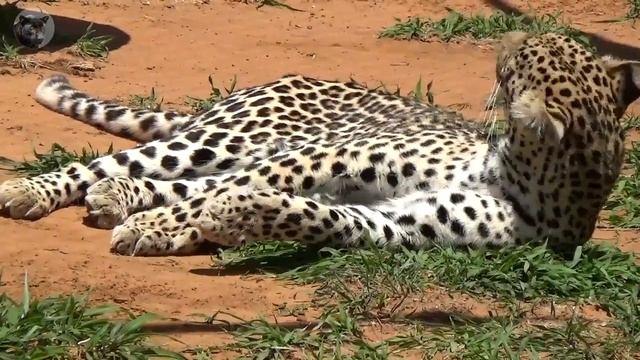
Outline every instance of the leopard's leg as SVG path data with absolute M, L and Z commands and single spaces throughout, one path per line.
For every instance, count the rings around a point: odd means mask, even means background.
M 143 143 L 153 140 L 169 138 L 176 130 L 180 129 L 192 120 L 195 116 L 171 111 L 154 111 L 139 109 L 134 109 L 94 98 L 72 87 L 67 78 L 62 75 L 55 75 L 42 81 L 35 90 L 35 98 L 40 104 L 52 110 L 106 131 L 110 133 Z
M 339 246 L 362 246 L 364 239 L 369 239 L 379 246 L 403 246 L 413 248 L 423 248 L 435 245 L 474 246 L 507 246 L 522 241 L 532 230 L 522 222 L 510 203 L 472 191 L 444 190 L 433 192 L 417 192 L 373 206 L 353 205 L 325 205 L 304 197 L 272 189 L 252 190 L 246 188 L 224 192 L 207 198 L 203 195 L 169 206 L 132 215 L 124 224 L 114 228 L 111 246 L 114 253 L 142 256 L 185 255 L 197 253 L 199 248 L 209 242 L 234 246 L 262 240 L 291 240 L 307 243 L 332 242 Z
M 248 143 L 231 143 L 236 140 L 232 132 L 214 132 L 208 133 L 205 129 L 197 129 L 177 135 L 170 139 L 150 142 L 136 148 L 121 151 L 115 154 L 104 156 L 93 161 L 87 166 L 80 163 L 73 163 L 58 171 L 34 177 L 12 179 L 0 184 L 0 209 L 5 209 L 12 218 L 36 219 L 47 215 L 54 210 L 83 199 L 88 188 L 100 180 L 118 176 L 126 176 L 134 178 L 146 177 L 161 180 L 169 180 L 181 178 L 194 178 L 234 171 L 278 151 L 280 145 L 268 146 L 258 146 Z M 92 195 L 109 195 L 101 192 L 110 187 L 93 187 Z
M 401 136 L 374 150 L 332 145 L 323 146 L 309 145 L 291 149 L 279 148 L 279 153 L 270 157 L 256 161 L 239 170 L 228 175 L 215 177 L 217 188 L 208 188 L 207 192 L 235 188 L 249 185 L 256 189 L 276 188 L 299 195 L 309 196 L 323 194 L 337 197 L 339 202 L 344 202 L 345 195 L 352 197 L 346 201 L 360 201 L 353 198 L 354 193 L 360 193 L 359 197 L 368 201 L 393 197 L 417 190 L 442 187 L 459 179 L 461 186 L 478 186 L 482 176 L 468 176 L 475 172 L 479 173 L 485 169 L 485 159 L 481 156 L 474 160 L 453 160 L 447 163 L 438 159 L 423 159 L 423 155 L 442 151 L 430 137 L 436 137 L 437 133 L 426 135 L 421 152 L 411 148 L 395 146 L 406 140 Z M 101 181 L 89 190 L 87 201 L 88 209 L 98 215 L 97 226 L 109 228 L 120 223 L 132 213 L 158 206 L 165 206 L 183 198 L 174 196 L 173 184 L 167 183 L 143 185 L 143 181 L 132 179 L 107 179 Z M 198 182 L 183 181 L 175 185 L 181 189 L 187 186 L 189 196 L 205 189 L 202 185 L 205 179 Z M 470 151 L 466 142 L 455 143 L 451 141 L 451 151 L 457 147 L 465 147 Z M 155 190 L 132 193 L 128 188 L 144 190 L 147 186 Z M 358 188 L 358 192 L 349 189 Z
M 201 177 L 194 179 L 158 180 L 147 178 L 135 178 L 127 176 L 117 176 L 101 180 L 88 188 L 85 198 L 86 207 L 93 224 L 99 228 L 110 229 L 124 222 L 128 216 L 138 212 L 161 206 L 168 206 L 196 195 L 217 184 L 220 180 L 220 176 Z M 323 203 L 338 201 L 342 203 L 342 199 L 326 194 L 311 194 L 312 198 Z
M 198 194 L 207 187 L 215 184 L 217 177 L 202 177 L 194 179 L 158 180 L 147 178 L 135 178 L 127 176 L 116 176 L 101 180 L 88 188 L 85 198 L 86 207 L 93 224 L 99 228 L 110 229 L 119 224 L 123 223 L 126 218 L 134 213 L 160 206 L 167 206 Z

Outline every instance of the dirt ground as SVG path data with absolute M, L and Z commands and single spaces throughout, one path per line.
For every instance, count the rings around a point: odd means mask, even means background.
M 256 8 L 251 4 L 215 0 L 206 5 L 191 1 L 63 1 L 39 7 L 52 14 L 110 25 L 128 34 L 130 40 L 112 52 L 98 70 L 88 76 L 70 76 L 75 86 L 102 98 L 125 98 L 133 94 L 148 94 L 152 86 L 163 99 L 165 107 L 183 107 L 186 95 L 206 97 L 209 91 L 207 76 L 211 74 L 218 85 L 226 85 L 236 75 L 239 88 L 266 82 L 286 73 L 296 72 L 323 78 L 347 80 L 351 77 L 374 86 L 381 81 L 390 87 L 400 86 L 404 93 L 412 89 L 420 76 L 425 83 L 432 80 L 436 103 L 442 104 L 466 103 L 465 117 L 482 118 L 483 103 L 493 85 L 494 55 L 489 46 L 398 41 L 377 38 L 378 31 L 400 18 L 415 15 L 434 17 L 445 15 L 447 7 L 463 12 L 488 12 L 495 8 L 490 1 L 453 0 L 357 1 L 336 0 L 314 1 L 287 0 L 288 4 L 308 11 L 297 12 L 271 7 Z M 82 224 L 84 208 L 64 208 L 36 222 L 0 219 L 0 267 L 6 291 L 17 296 L 27 271 L 34 295 L 91 291 L 93 301 L 113 302 L 137 311 L 150 311 L 181 321 L 200 319 L 193 314 L 210 314 L 222 309 L 247 318 L 275 316 L 278 305 L 286 303 L 291 306 L 309 298 L 311 289 L 284 284 L 266 276 L 226 274 L 212 269 L 210 257 L 169 258 L 134 258 L 114 256 L 108 252 L 111 231 L 93 229 Z M 33 149 L 45 152 L 54 141 L 76 151 L 89 144 L 104 151 L 112 142 L 117 150 L 133 144 L 44 109 L 31 98 L 39 80 L 53 71 L 45 69 L 30 71 L 5 69 L 0 78 L 0 155 L 15 159 L 30 157 Z M 640 35 L 630 24 L 609 24 L 596 22 L 624 15 L 626 2 L 622 0 L 609 1 L 604 7 L 600 1 L 540 0 L 533 7 L 538 13 L 562 11 L 574 26 L 602 37 L 609 48 L 618 55 L 640 59 Z M 189 345 L 215 345 L 224 339 L 224 333 L 210 328 L 174 325 L 165 327 L 166 332 Z M 426 307 L 436 312 L 462 308 L 485 316 L 487 308 L 467 299 L 453 298 L 434 293 Z M 594 236 L 597 240 L 618 241 L 624 250 L 640 251 L 636 233 L 599 229 Z M 67 56 L 62 50 L 37 54 L 40 59 L 52 60 Z M 528 10 L 526 1 L 513 1 L 507 5 Z M 296 318 L 279 318 L 279 321 L 296 321 Z M 9 178 L 10 174 L 1 174 L 0 181 Z

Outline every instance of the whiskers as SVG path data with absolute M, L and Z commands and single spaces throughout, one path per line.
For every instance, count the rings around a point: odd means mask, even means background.
M 498 113 L 497 109 L 498 101 L 505 99 L 501 99 L 501 82 L 497 80 L 494 80 L 489 97 L 486 102 L 485 106 L 483 110 L 484 112 L 482 116 L 482 122 L 484 126 L 487 131 L 487 137 L 486 141 L 490 142 L 495 135 L 497 134 L 499 121 L 498 120 Z M 501 70 L 502 71 L 506 70 L 504 66 Z
M 482 123 L 487 130 L 487 137 L 486 141 L 489 142 L 495 133 L 496 129 L 498 114 L 496 110 L 497 105 L 498 95 L 500 91 L 500 81 L 495 80 L 492 87 L 489 97 L 485 105 L 484 112 L 482 119 Z

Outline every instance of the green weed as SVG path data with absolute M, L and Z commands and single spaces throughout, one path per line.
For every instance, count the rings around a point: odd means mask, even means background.
M 214 85 L 213 79 L 211 75 L 207 78 L 211 89 L 209 96 L 203 99 L 187 96 L 187 103 L 196 114 L 205 112 L 211 109 L 214 104 L 222 100 L 227 97 L 236 90 L 237 79 L 234 75 L 234 77 L 229 88 L 224 87 L 225 95 L 222 90 Z
M 622 124 L 625 131 L 627 131 L 633 129 L 640 129 L 640 116 L 633 114 L 626 114 L 622 119 Z
M 546 14 L 541 16 L 513 15 L 498 11 L 488 16 L 479 15 L 467 16 L 450 9 L 448 16 L 439 20 L 414 18 L 404 21 L 396 18 L 396 23 L 380 32 L 379 37 L 386 38 L 412 40 L 410 39 L 425 40 L 434 37 L 446 42 L 459 38 L 468 37 L 476 40 L 489 39 L 495 39 L 507 32 L 514 31 L 522 31 L 538 33 L 553 32 L 569 36 L 587 47 L 591 46 L 588 37 L 579 31 L 565 24 L 560 20 L 559 15 Z
M 574 314 L 568 322 L 544 324 L 525 321 L 512 313 L 504 317 L 494 317 L 477 321 L 464 321 L 452 322 L 451 326 L 434 329 L 417 328 L 411 332 L 388 340 L 389 345 L 393 348 L 421 349 L 431 357 L 437 354 L 454 359 L 537 359 L 544 354 L 553 354 L 553 358 L 574 360 L 591 359 L 602 359 L 623 358 L 614 356 L 630 346 L 609 335 L 602 329 Z
M 405 97 L 412 99 L 418 102 L 432 106 L 436 106 L 434 93 L 433 90 L 433 81 L 428 81 L 426 89 L 423 88 L 422 77 L 419 77 L 418 80 L 412 90 L 405 95 L 404 96 L 398 85 L 394 90 L 389 89 L 385 84 L 381 82 L 375 87 L 370 89 L 376 91 L 380 91 L 386 94 Z M 451 108 L 455 107 L 460 108 L 464 108 L 467 104 L 454 104 L 446 106 Z M 360 83 L 352 78 L 351 81 L 361 86 L 368 88 L 368 84 Z
M 248 265 L 260 267 L 260 272 L 270 268 L 278 277 L 303 284 L 316 284 L 316 305 L 328 311 L 337 307 L 344 310 L 353 321 L 372 319 L 394 322 L 403 318 L 402 306 L 407 298 L 419 297 L 428 286 L 439 286 L 481 297 L 492 297 L 507 304 L 516 304 L 522 302 L 548 302 L 552 304 L 564 302 L 584 302 L 597 304 L 612 314 L 616 319 L 615 327 L 623 334 L 612 340 L 598 335 L 587 341 L 581 337 L 568 358 L 576 358 L 577 354 L 590 359 L 592 351 L 605 353 L 612 350 L 606 343 L 616 340 L 628 348 L 637 349 L 640 323 L 637 296 L 640 272 L 634 256 L 608 244 L 591 244 L 583 248 L 578 248 L 571 259 L 561 258 L 543 245 L 515 247 L 496 250 L 464 250 L 449 248 L 436 248 L 419 251 L 380 249 L 374 247 L 347 250 L 330 248 L 312 249 L 297 244 L 279 243 L 249 245 L 241 254 L 227 253 L 223 266 L 244 268 Z M 591 328 L 578 331 L 572 323 L 568 323 L 563 330 L 538 328 L 528 333 L 514 333 L 509 335 L 509 344 L 489 343 L 479 336 L 488 332 L 478 324 L 469 324 L 446 335 L 455 339 L 436 338 L 430 342 L 440 347 L 425 350 L 441 352 L 455 341 L 457 347 L 469 349 L 472 358 L 484 359 L 486 354 L 521 351 L 527 350 L 525 342 L 538 341 L 533 353 L 545 350 L 544 342 L 553 340 L 556 344 L 545 349 L 560 351 L 570 340 L 571 331 L 577 332 L 575 336 L 590 332 Z M 486 336 L 498 336 L 495 331 L 505 324 L 493 322 L 494 332 Z M 395 351 L 388 343 L 380 349 Z M 468 336 L 467 341 L 454 336 Z
M 5 39 L 4 34 L 0 39 L 0 63 L 3 63 L 7 65 L 23 69 L 35 68 L 40 67 L 46 67 L 45 65 L 39 62 L 34 60 L 27 56 L 21 56 L 20 51 L 24 48 Z
M 359 320 L 343 309 L 339 307 L 326 311 L 315 324 L 293 328 L 272 323 L 262 319 L 242 322 L 238 329 L 231 332 L 235 340 L 232 344 L 207 353 L 213 354 L 221 350 L 235 350 L 242 354 L 241 359 L 286 359 L 293 358 L 316 359 L 374 359 L 403 358 L 407 352 L 422 353 L 424 358 L 471 359 L 536 359 L 553 354 L 553 358 L 573 360 L 592 359 L 632 359 L 639 347 L 613 329 L 601 326 L 580 317 L 574 313 L 568 321 L 531 321 L 513 312 L 501 317 L 489 317 L 484 319 L 468 320 L 452 317 L 450 326 L 429 327 L 418 323 L 396 336 L 377 342 L 370 342 L 364 333 Z
M 384 93 L 396 96 L 401 96 L 410 98 L 418 102 L 426 104 L 430 106 L 438 106 L 435 102 L 435 94 L 433 90 L 433 80 L 426 84 L 426 89 L 424 89 L 422 79 L 420 76 L 413 89 L 404 95 L 398 85 L 394 90 L 389 89 L 385 84 L 381 82 L 375 87 L 370 89 L 376 91 L 380 91 Z M 441 106 L 451 110 L 460 111 L 470 107 L 470 104 L 466 103 L 454 103 L 452 104 Z M 368 88 L 367 85 L 358 82 L 352 78 L 351 81 Z
M 40 153 L 34 150 L 34 160 L 26 160 L 19 162 L 8 162 L 12 167 L 2 169 L 15 172 L 22 175 L 31 177 L 59 170 L 64 167 L 74 162 L 79 162 L 86 165 L 98 157 L 109 155 L 113 153 L 113 146 L 110 146 L 106 152 L 102 153 L 95 150 L 89 144 L 89 148 L 82 148 L 80 153 L 68 150 L 58 143 L 54 143 L 48 152 Z
M 318 276 L 322 276 L 321 285 L 317 290 L 317 294 L 322 300 L 329 299 L 336 300 L 342 304 L 353 314 L 379 318 L 394 317 L 408 298 L 421 292 L 428 286 L 428 279 L 423 271 L 423 264 L 411 256 L 408 251 L 400 255 L 371 247 L 371 253 L 355 253 L 355 259 L 350 259 L 358 264 L 358 268 L 344 268 L 339 271 L 329 271 Z M 295 279 L 297 275 L 291 273 Z
M 418 251 L 381 249 L 370 247 L 359 249 L 307 248 L 298 244 L 270 242 L 250 245 L 238 252 L 222 253 L 225 267 L 259 266 L 261 272 L 269 269 L 279 277 L 299 283 L 316 284 L 316 305 L 324 310 L 316 323 L 303 328 L 289 329 L 264 321 L 246 322 L 236 337 L 235 349 L 247 351 L 252 360 L 268 355 L 284 359 L 293 352 L 306 354 L 310 358 L 386 358 L 393 354 L 419 350 L 431 357 L 435 354 L 445 354 L 457 359 L 536 358 L 542 354 L 556 353 L 563 359 L 586 359 L 613 358 L 614 353 L 638 351 L 640 322 L 638 296 L 640 270 L 633 255 L 625 253 L 610 245 L 593 244 L 577 249 L 572 259 L 561 258 L 542 245 L 495 250 L 467 250 L 440 248 Z M 508 315 L 472 321 L 451 317 L 452 325 L 435 330 L 417 325 L 413 331 L 378 343 L 368 343 L 360 326 L 367 319 L 401 324 L 407 321 L 399 310 L 405 298 L 418 296 L 426 287 L 436 285 L 478 296 L 491 296 L 511 305 Z M 595 302 L 615 316 L 614 323 L 606 329 L 575 316 L 565 323 L 557 319 L 553 324 L 531 323 L 523 317 L 517 306 L 520 301 L 535 302 Z M 286 350 L 276 356 L 265 351 Z
M 408 40 L 423 40 L 429 37 L 434 23 L 429 19 L 424 20 L 418 17 L 414 17 L 404 21 L 400 19 L 396 18 L 396 24 L 384 29 L 378 36 L 382 38 L 388 38 Z
M 631 339 L 631 343 L 636 347 L 640 347 L 640 307 L 639 294 L 640 284 L 639 286 L 634 287 L 629 295 L 609 302 L 605 304 L 605 307 L 617 317 L 613 325 L 621 330 L 627 337 Z
M 437 248 L 414 251 L 404 250 L 382 250 L 375 248 L 347 250 L 330 248 L 315 250 L 296 244 L 281 243 L 277 244 L 266 243 L 249 246 L 239 254 L 227 254 L 223 260 L 224 267 L 242 267 L 259 266 L 260 270 L 275 273 L 281 277 L 301 283 L 324 283 L 333 274 L 338 274 L 342 281 L 357 281 L 366 283 L 377 277 L 385 280 L 388 284 L 380 286 L 399 289 L 401 284 L 409 289 L 417 289 L 431 283 L 477 295 L 491 295 L 500 299 L 533 300 L 543 298 L 570 299 L 580 298 L 587 299 L 610 298 L 616 294 L 607 291 L 630 295 L 634 284 L 640 281 L 640 269 L 634 262 L 634 256 L 609 245 L 593 244 L 578 249 L 573 259 L 569 260 L 559 257 L 544 245 L 515 247 L 496 250 L 463 250 L 451 248 Z M 306 256 L 306 264 L 291 268 L 301 263 Z M 297 259 L 297 263 L 290 260 Z
M 625 228 L 631 228 L 640 227 L 640 143 L 635 142 L 628 152 L 627 157 L 629 174 L 620 176 L 604 208 L 611 211 L 608 220 L 613 226 Z
M 149 95 L 134 95 L 130 96 L 128 102 L 128 106 L 138 109 L 143 109 L 152 111 L 156 112 L 161 111 L 163 100 L 163 98 L 159 99 L 154 89 L 153 86 Z
M 636 21 L 634 20 L 640 19 L 640 0 L 628 0 L 628 9 L 626 15 L 626 19 Z
M 315 345 L 310 339 L 310 335 L 307 330 L 298 328 L 288 329 L 272 324 L 263 319 L 259 319 L 246 322 L 237 330 L 232 333 L 235 337 L 235 342 L 227 348 L 243 352 L 248 353 L 246 358 L 257 359 L 287 359 L 292 352 L 298 348 L 309 347 Z
M 426 90 L 426 94 L 422 87 L 422 78 L 419 78 L 413 91 L 408 94 L 409 96 L 414 98 L 418 102 L 422 102 L 435 107 L 434 93 L 433 95 L 432 89 L 433 85 L 433 81 L 430 81 L 427 85 Z
M 0 59 L 10 63 L 17 62 L 19 58 L 20 54 L 21 47 L 12 44 L 7 41 L 3 35 L 0 41 Z
M 17 302 L 4 294 L 0 294 L 0 359 L 147 359 L 152 356 L 158 358 L 185 359 L 181 355 L 146 344 L 145 340 L 150 335 L 143 330 L 143 326 L 155 317 L 151 313 L 136 317 L 130 315 L 128 320 L 123 322 L 108 321 L 104 316 L 115 315 L 120 310 L 113 306 L 88 307 L 85 298 L 69 297 L 51 297 L 40 300 L 31 298 L 26 275 L 22 300 Z
M 381 357 L 366 357 L 375 354 L 375 346 L 367 342 L 357 319 L 343 307 L 339 305 L 330 307 L 319 316 L 318 320 L 313 323 L 297 327 L 281 326 L 270 322 L 263 318 L 247 321 L 226 313 L 240 322 L 236 329 L 229 331 L 234 337 L 235 341 L 229 345 L 196 351 L 196 353 L 212 355 L 222 350 L 233 350 L 242 354 L 241 359 L 284 359 L 297 358 L 295 354 L 300 355 L 304 358 L 327 359 L 375 359 Z M 227 321 L 217 319 L 217 316 L 224 313 L 217 313 L 209 321 L 227 323 Z
M 72 53 L 82 57 L 101 58 L 103 59 L 108 57 L 109 53 L 108 43 L 112 41 L 112 37 L 107 35 L 94 36 L 95 30 L 92 29 L 93 24 L 90 24 L 83 35 L 78 39 L 72 48 Z

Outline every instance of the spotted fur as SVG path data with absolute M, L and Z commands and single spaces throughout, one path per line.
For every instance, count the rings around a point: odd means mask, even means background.
M 100 227 L 113 228 L 111 250 L 117 254 L 146 255 L 193 254 L 210 244 L 234 246 L 265 239 L 301 241 L 307 243 L 331 242 L 337 246 L 360 246 L 367 238 L 380 246 L 428 247 L 434 244 L 501 247 L 544 240 L 560 252 L 570 251 L 590 238 L 598 214 L 621 170 L 624 134 L 619 120 L 629 104 L 640 96 L 640 64 L 595 56 L 571 39 L 558 35 L 509 33 L 498 46 L 496 74 L 506 101 L 508 132 L 495 143 L 487 143 L 487 134 L 473 122 L 465 121 L 459 114 L 349 82 L 320 80 L 291 74 L 271 83 L 240 90 L 201 115 L 140 111 L 97 100 L 74 89 L 65 78 L 57 75 L 40 83 L 35 98 L 47 107 L 106 130 L 144 143 L 140 146 L 97 159 L 87 166 L 75 163 L 59 171 L 36 177 L 9 180 L 0 186 L 0 203 L 11 217 L 36 219 L 84 197 L 90 215 Z

